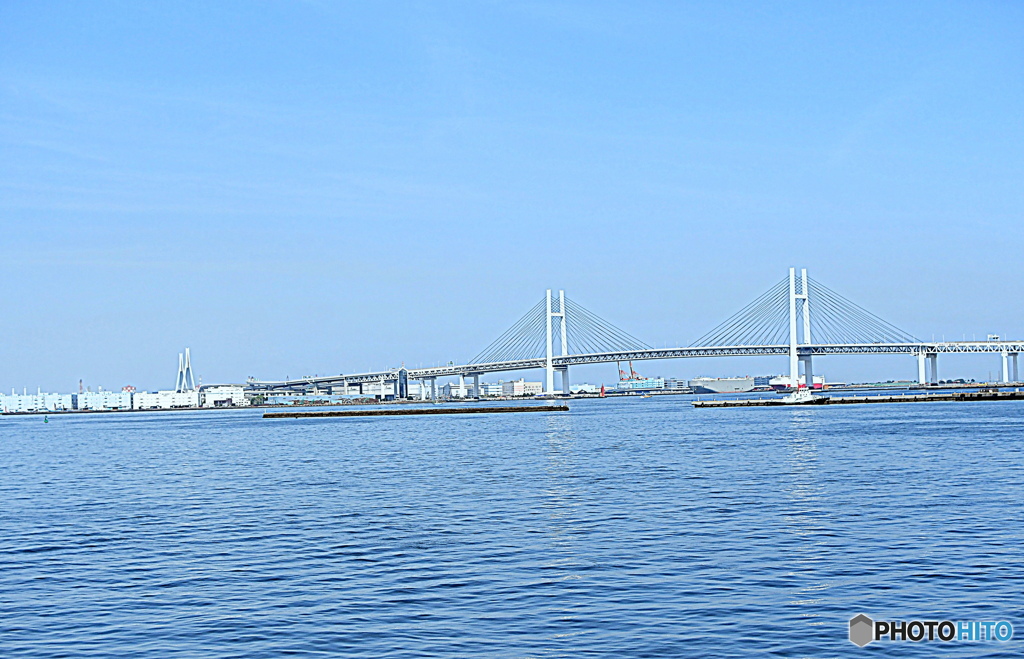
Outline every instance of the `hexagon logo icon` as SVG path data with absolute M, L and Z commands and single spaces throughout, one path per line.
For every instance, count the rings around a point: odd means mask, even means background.
M 873 640 L 873 620 L 863 614 L 860 614 L 850 620 L 849 640 L 859 647 L 864 647 Z

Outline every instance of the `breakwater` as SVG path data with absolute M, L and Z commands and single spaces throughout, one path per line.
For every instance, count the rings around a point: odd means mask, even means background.
M 852 404 L 960 401 L 964 402 L 1005 400 L 1024 400 L 1024 392 L 1017 390 L 1013 391 L 996 391 L 924 393 L 852 396 L 816 396 L 796 402 L 789 401 L 784 398 L 704 400 L 693 401 L 693 406 L 697 408 L 747 407 L 829 405 Z
M 569 411 L 569 406 L 563 405 L 511 406 L 497 407 L 435 408 L 393 409 L 355 410 L 338 410 L 307 412 L 267 412 L 263 414 L 263 419 L 276 418 L 314 418 L 337 417 L 364 417 L 387 416 L 482 414 L 497 413 L 517 413 L 563 411 Z

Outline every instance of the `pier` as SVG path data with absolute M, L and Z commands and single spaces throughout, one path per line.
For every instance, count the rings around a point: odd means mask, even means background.
M 692 403 L 695 408 L 766 407 L 771 406 L 793 406 L 892 403 L 966 401 L 964 402 L 1018 400 L 1024 400 L 1024 393 L 1018 389 L 1013 391 L 996 391 L 921 393 L 882 395 L 844 396 L 815 396 L 796 402 L 782 398 L 750 399 L 699 400 Z

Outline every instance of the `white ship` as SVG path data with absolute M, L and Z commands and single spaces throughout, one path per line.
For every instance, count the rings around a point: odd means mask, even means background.
M 688 385 L 698 394 L 723 393 L 739 393 L 752 391 L 756 386 L 754 377 L 748 376 L 746 377 L 720 378 L 700 377 L 689 380 Z
M 697 394 L 726 393 L 744 393 L 754 391 L 784 390 L 794 387 L 791 379 L 786 376 L 745 376 L 741 377 L 722 378 L 700 377 L 690 380 L 688 384 Z M 814 389 L 822 389 L 825 383 L 824 376 L 816 375 L 813 378 Z

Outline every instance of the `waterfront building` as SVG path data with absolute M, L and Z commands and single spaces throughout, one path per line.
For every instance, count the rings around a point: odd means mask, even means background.
M 72 395 L 75 410 L 125 410 L 132 409 L 133 401 L 133 394 L 128 392 L 97 391 L 99 392 L 86 392 Z
M 620 380 L 617 387 L 619 390 L 636 391 L 641 391 L 660 390 L 665 388 L 665 380 L 662 378 L 636 378 L 632 379 Z
M 457 381 L 444 384 L 441 388 L 441 395 L 445 398 L 464 398 L 469 397 L 469 391 L 471 387 L 465 384 L 460 385 Z
M 19 395 L 12 392 L 11 396 L 0 394 L 0 412 L 6 413 L 48 411 L 53 412 L 74 409 L 74 403 L 71 394 L 42 393 L 30 394 L 24 393 Z
M 360 394 L 365 397 L 373 397 L 379 400 L 393 400 L 396 396 L 397 381 L 388 381 L 384 382 L 376 382 L 362 383 Z
M 688 382 L 684 379 L 670 378 L 665 378 L 664 390 L 669 391 L 689 391 L 690 389 Z
M 74 409 L 74 399 L 72 394 L 42 393 L 42 409 L 46 411 L 66 411 Z
M 204 388 L 201 392 L 202 404 L 206 408 L 217 407 L 236 407 L 248 405 L 243 386 L 229 385 Z
M 407 398 L 414 399 L 425 399 L 430 397 L 430 382 L 423 383 L 416 381 L 409 381 L 407 385 Z
M 339 396 L 374 397 L 385 400 L 393 400 L 396 396 L 396 381 L 390 381 L 382 383 L 378 382 L 358 382 L 332 385 L 321 388 L 317 394 L 329 394 Z M 409 382 L 408 386 L 407 395 L 411 396 L 412 391 L 418 391 L 418 383 Z
M 332 405 L 342 404 L 361 397 L 356 394 L 343 395 L 339 394 L 272 393 L 267 395 L 264 400 L 264 404 L 274 406 L 286 406 L 290 405 L 299 406 Z
M 66 411 L 74 409 L 74 400 L 72 394 L 44 393 L 42 394 L 43 409 L 47 411 Z
M 196 408 L 200 407 L 200 391 L 192 391 L 178 392 L 174 391 L 160 391 L 156 392 L 137 392 L 132 397 L 132 409 L 169 409 Z
M 482 382 L 480 385 L 480 391 L 478 395 L 481 397 L 495 397 L 503 395 L 503 382 L 492 383 Z
M 440 387 L 440 395 L 445 398 L 473 398 L 493 396 L 493 397 L 502 396 L 503 392 L 504 383 L 500 382 L 496 383 L 491 383 L 481 382 L 479 388 L 479 393 L 471 381 L 467 380 L 462 383 L 455 382 L 446 383 Z M 418 393 L 414 396 L 414 391 L 410 383 L 410 396 L 417 397 Z M 429 395 L 429 384 L 425 390 Z
M 596 394 L 600 392 L 600 387 L 595 385 L 583 383 L 584 384 L 572 385 L 569 387 L 572 394 Z
M 507 396 L 525 396 L 538 395 L 543 392 L 543 382 L 527 382 L 522 378 L 518 380 L 502 382 L 502 395 Z

